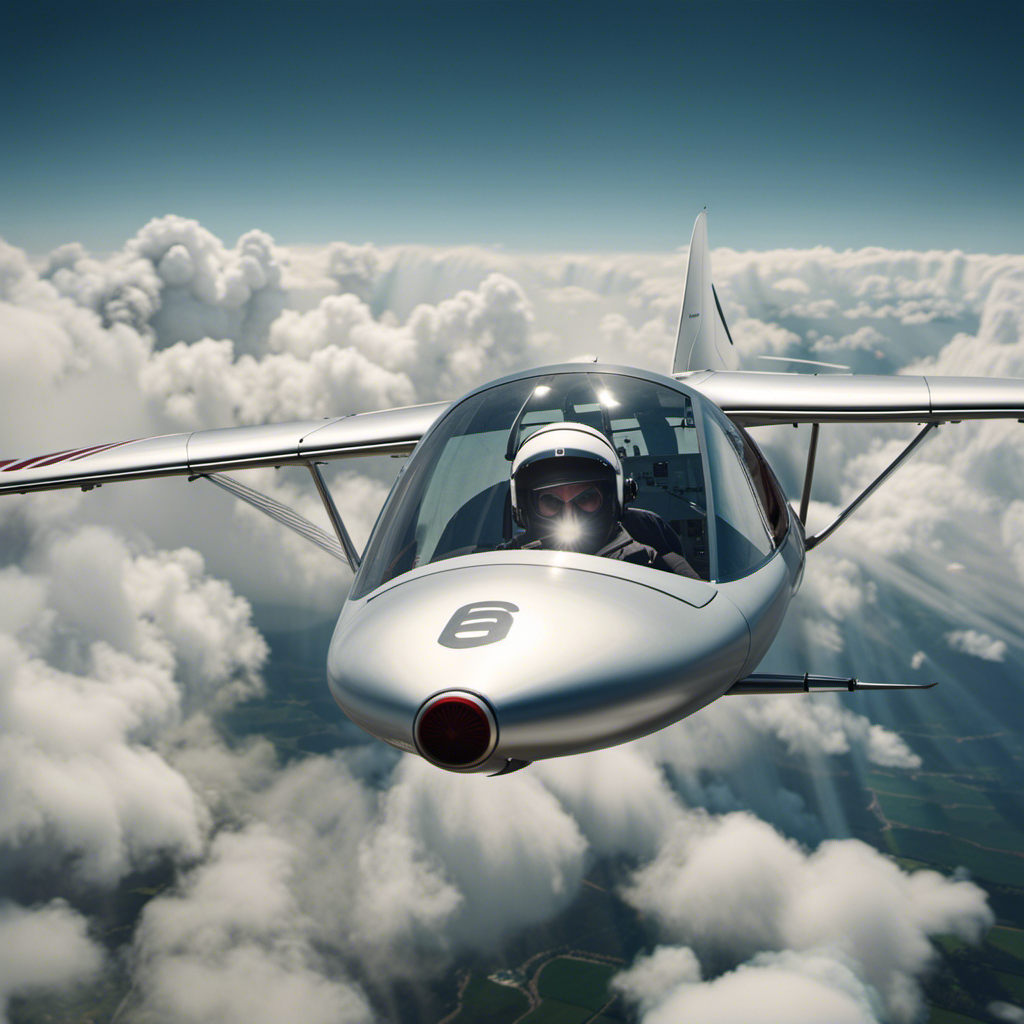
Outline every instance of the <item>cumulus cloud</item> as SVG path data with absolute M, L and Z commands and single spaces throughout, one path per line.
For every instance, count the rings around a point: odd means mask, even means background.
M 28 908 L 6 902 L 0 903 L 0 943 L 4 951 L 0 966 L 0 1020 L 7 1021 L 6 1009 L 11 996 L 28 996 L 36 992 L 54 989 L 67 989 L 96 975 L 101 968 L 104 959 L 102 951 L 88 936 L 85 919 L 75 912 L 62 900 L 56 899 L 44 906 Z
M 141 988 L 137 1014 L 158 1020 L 235 1022 L 299 1020 L 332 1024 L 367 1020 L 371 1013 L 364 997 L 355 986 L 324 977 L 320 956 L 314 948 L 290 885 L 295 849 L 262 826 L 254 825 L 242 831 L 223 833 L 215 839 L 205 863 L 172 895 L 159 897 L 146 905 L 135 939 L 135 975 Z
M 35 402 L 44 401 L 48 390 L 91 372 L 130 375 L 137 372 L 148 354 L 149 344 L 132 325 L 119 318 L 103 321 L 90 300 L 64 296 L 53 284 L 37 275 L 22 252 L 0 241 L 0 367 L 3 371 L 4 393 L 14 411 L 19 411 L 23 404 L 19 397 L 31 383 Z
M 871 762 L 884 767 L 916 768 L 921 766 L 920 757 L 912 752 L 905 741 L 896 734 L 838 705 L 835 698 L 829 701 L 822 699 L 800 705 L 767 697 L 749 701 L 746 713 L 748 720 L 761 727 L 758 731 L 769 732 L 778 737 L 792 753 L 819 753 L 833 755 L 848 753 L 853 745 L 860 747 Z
M 140 375 L 142 392 L 182 429 L 194 429 L 213 423 L 224 426 L 328 417 L 340 409 L 350 412 L 412 404 L 416 394 L 406 374 L 393 373 L 363 357 L 356 349 L 330 346 L 313 353 L 307 362 L 288 353 L 270 355 L 259 361 L 246 354 L 236 360 L 233 341 L 205 339 L 190 345 L 180 342 L 156 354 Z
M 989 1013 L 999 1020 L 1009 1022 L 1009 1024 L 1024 1024 L 1024 1009 L 1012 1004 L 1001 1001 L 994 1001 L 989 1004 L 987 1008 Z
M 810 293 L 810 287 L 808 283 L 800 278 L 791 276 L 773 282 L 773 286 L 776 290 L 801 295 L 806 295 Z
M 1005 641 L 995 639 L 987 634 L 974 630 L 956 630 L 946 634 L 947 643 L 952 650 L 971 655 L 986 661 L 999 662 L 1005 661 L 1007 650 L 1007 645 Z
M 792 355 L 795 347 L 799 345 L 800 339 L 797 334 L 775 323 L 767 323 L 752 317 L 746 317 L 731 325 L 733 336 L 742 354 L 743 361 L 753 368 L 766 369 L 765 363 L 757 364 L 758 357 L 764 355 L 773 356 Z
M 373 296 L 374 285 L 380 262 L 378 251 L 371 244 L 353 245 L 342 242 L 335 242 L 329 247 L 327 256 L 328 262 L 327 273 L 335 281 L 340 292 L 353 294 L 366 301 Z
M 791 951 L 813 959 L 817 951 L 828 950 L 830 955 L 819 963 L 834 980 L 841 965 L 839 988 L 846 994 L 875 992 L 888 1019 L 912 1022 L 921 1008 L 921 995 L 917 980 L 935 956 L 928 937 L 935 934 L 957 934 L 973 941 L 994 921 L 981 889 L 969 882 L 949 880 L 930 870 L 907 874 L 875 850 L 858 840 L 828 841 L 809 854 L 751 815 L 739 813 L 716 819 L 696 816 L 677 829 L 650 864 L 640 870 L 625 891 L 625 899 L 657 921 L 666 939 L 686 944 L 706 956 L 724 956 L 740 964 L 761 953 Z M 705 998 L 739 997 L 743 989 L 764 991 L 768 999 L 781 999 L 794 980 L 786 977 L 794 962 L 787 957 L 752 964 L 761 974 L 720 982 Z M 839 1019 L 874 1020 L 863 997 L 860 1016 Z M 684 963 L 683 985 L 694 985 L 692 966 Z M 762 1019 L 779 1020 L 777 1010 Z M 737 1020 L 741 1002 L 730 1011 Z M 656 1011 L 651 1020 L 669 1020 Z
M 862 349 L 882 355 L 877 351 L 888 343 L 886 337 L 874 327 L 870 325 L 865 325 L 853 332 L 836 339 L 829 337 L 818 340 L 813 347 L 816 351 L 836 352 L 845 350 Z
M 250 625 L 248 605 L 224 583 L 204 577 L 202 559 L 193 551 L 135 554 L 115 535 L 94 526 L 50 537 L 27 557 L 31 571 L 13 565 L 0 573 L 3 603 L 17 602 L 0 639 L 0 774 L 6 795 L 0 815 L 0 842 L 31 851 L 39 863 L 66 864 L 75 876 L 91 884 L 112 885 L 130 871 L 164 855 L 187 858 L 199 855 L 209 822 L 206 806 L 155 747 L 196 706 L 214 710 L 257 692 L 266 646 Z
M 468 949 L 492 949 L 513 931 L 539 921 L 568 904 L 577 893 L 588 847 L 575 820 L 537 779 L 529 775 L 509 781 L 497 803 L 487 780 L 441 774 L 417 759 L 403 758 L 394 766 L 385 794 L 370 793 L 339 759 L 313 759 L 286 771 L 258 801 L 261 817 L 299 846 L 303 855 L 294 886 L 321 943 L 344 943 L 368 970 L 381 977 L 422 973 L 447 964 L 453 954 Z
M 650 319 L 638 327 L 633 327 L 625 315 L 614 313 L 604 315 L 599 327 L 600 336 L 605 350 L 617 353 L 617 357 L 641 365 L 668 365 L 672 359 L 676 337 L 675 331 L 661 318 Z
M 663 1002 L 667 994 L 677 987 L 699 984 L 702 979 L 701 965 L 695 953 L 689 947 L 661 945 L 651 955 L 640 955 L 628 969 L 613 977 L 612 985 L 630 1002 L 637 1005 L 641 1013 L 645 1014 Z
M 665 947 L 616 977 L 615 984 L 629 1000 L 640 1005 L 642 1024 L 697 1024 L 711 1020 L 728 1024 L 778 1024 L 784 1021 L 812 1024 L 825 1020 L 839 1024 L 877 1024 L 874 993 L 843 963 L 828 954 L 764 954 L 726 974 L 706 982 L 692 975 L 692 966 L 681 957 L 690 950 Z M 659 976 L 670 956 L 679 957 L 682 973 L 673 979 Z
M 240 340 L 251 340 L 254 328 L 266 328 L 267 318 L 276 312 L 282 271 L 272 239 L 261 231 L 246 232 L 231 250 L 195 221 L 169 215 L 150 222 L 118 252 L 103 260 L 90 256 L 79 246 L 63 246 L 50 255 L 41 274 L 63 295 L 98 314 L 104 325 L 125 324 L 150 335 L 161 345 L 183 340 L 197 340 L 205 334 L 230 335 Z
M 1014 500 L 1009 503 L 1003 515 L 1001 523 L 1001 533 L 1003 542 L 1010 554 L 1014 566 L 1020 579 L 1024 582 L 1024 500 Z

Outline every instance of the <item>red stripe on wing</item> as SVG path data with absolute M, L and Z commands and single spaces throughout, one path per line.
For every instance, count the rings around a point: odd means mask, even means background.
M 90 455 L 125 445 L 130 444 L 139 439 L 132 439 L 124 441 L 98 446 L 94 449 L 86 450 L 80 453 L 67 457 L 74 461 L 87 457 Z
M 43 461 L 36 462 L 32 468 L 38 468 L 65 461 L 86 455 L 105 447 L 109 447 L 109 445 L 95 446 L 89 448 L 83 448 L 57 453 Z
M 31 468 L 40 468 L 67 461 L 76 461 L 101 452 L 127 444 L 133 443 L 131 440 L 82 448 L 65 450 L 33 457 L 21 460 L 6 460 L 0 461 L 0 472 L 7 472 L 18 471 Z
M 69 453 L 73 454 L 83 449 L 77 449 L 73 450 L 66 450 L 55 453 L 49 453 L 14 462 L 5 466 L 2 471 L 7 472 L 16 471 L 32 467 L 46 460 L 58 461 L 62 457 Z

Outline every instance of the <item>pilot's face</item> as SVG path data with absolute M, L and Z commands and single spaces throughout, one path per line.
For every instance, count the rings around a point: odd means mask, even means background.
M 545 547 L 584 552 L 596 552 L 605 542 L 610 531 L 612 508 L 607 484 L 597 480 L 562 484 L 542 485 L 533 490 L 531 497 L 531 530 Z
M 565 518 L 576 518 L 579 512 L 585 516 L 594 514 L 601 509 L 604 499 L 599 481 L 588 481 L 538 488 L 535 493 L 535 506 L 539 515 L 546 519 Z

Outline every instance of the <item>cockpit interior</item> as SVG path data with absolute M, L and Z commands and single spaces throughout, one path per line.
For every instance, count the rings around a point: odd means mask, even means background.
M 681 383 L 663 384 L 637 376 L 599 371 L 557 371 L 508 380 L 474 393 L 452 407 L 420 443 L 388 499 L 352 589 L 356 598 L 415 568 L 444 559 L 502 549 L 517 532 L 511 513 L 509 486 L 510 466 L 522 441 L 546 424 L 573 420 L 594 427 L 610 439 L 621 460 L 626 477 L 636 481 L 637 496 L 630 507 L 656 513 L 678 537 L 682 553 L 702 580 L 724 581 L 746 575 L 773 553 L 791 524 L 788 505 L 775 478 L 750 438 L 712 405 Z

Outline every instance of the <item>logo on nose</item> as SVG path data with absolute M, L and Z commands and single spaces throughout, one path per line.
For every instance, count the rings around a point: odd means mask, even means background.
M 520 611 L 516 605 L 503 601 L 474 602 L 460 607 L 453 615 L 438 638 L 438 644 L 451 648 L 461 649 L 487 645 L 504 639 L 508 634 L 513 623 L 512 613 Z

